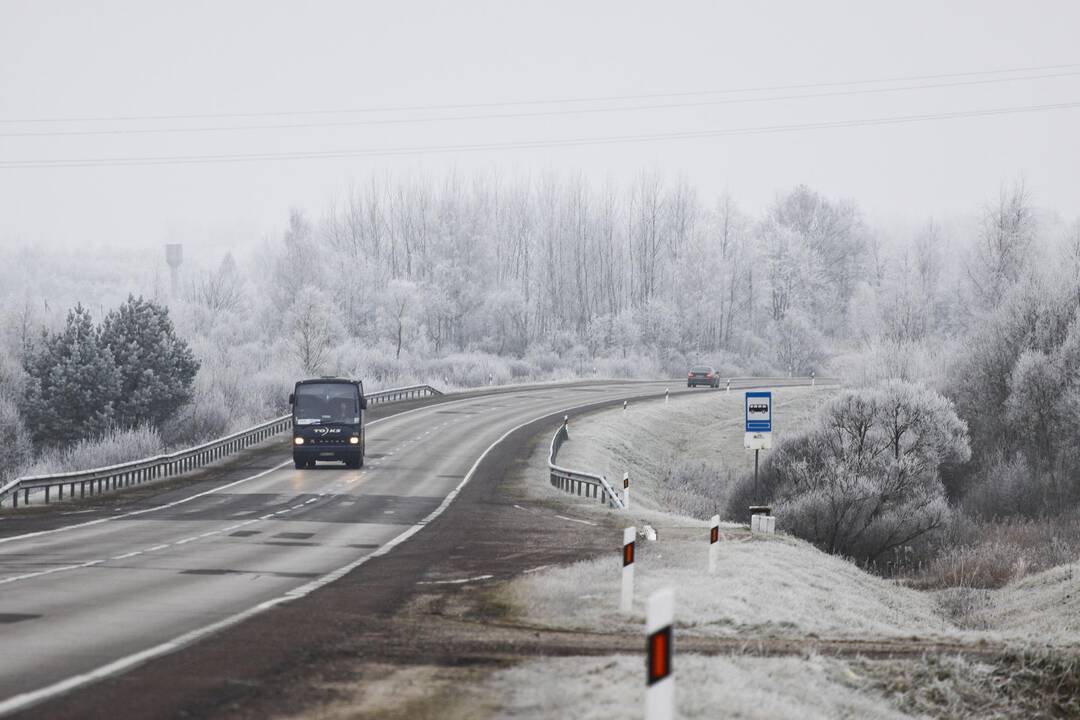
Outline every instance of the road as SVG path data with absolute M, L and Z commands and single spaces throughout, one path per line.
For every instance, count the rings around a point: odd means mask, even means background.
M 669 382 L 535 387 L 436 402 L 368 420 L 367 467 L 357 471 L 330 464 L 311 470 L 294 470 L 285 437 L 261 451 L 259 471 L 207 488 L 200 484 L 173 488 L 111 512 L 68 516 L 57 527 L 55 511 L 39 524 L 43 529 L 0 537 L 0 695 L 0 714 L 24 709 L 171 652 L 330 583 L 419 533 L 449 506 L 491 447 L 515 428 L 582 407 L 685 390 Z

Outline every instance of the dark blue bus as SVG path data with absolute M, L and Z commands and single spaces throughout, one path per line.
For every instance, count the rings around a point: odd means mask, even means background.
M 343 461 L 348 468 L 363 467 L 365 444 L 363 413 L 367 406 L 361 381 L 333 377 L 297 381 L 289 400 L 293 416 L 293 456 L 296 469 L 315 467 L 316 461 Z

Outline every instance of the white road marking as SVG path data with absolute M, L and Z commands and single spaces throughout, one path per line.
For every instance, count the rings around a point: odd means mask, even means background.
M 489 574 L 468 578 L 452 580 L 430 581 L 420 581 L 416 583 L 419 585 L 438 585 L 461 584 L 494 578 Z
M 17 581 L 45 576 L 59 572 L 89 567 L 101 564 L 105 560 L 95 560 L 72 565 L 55 567 L 49 569 L 6 578 L 0 580 L 0 585 L 6 584 Z
M 550 565 L 542 565 L 523 571 L 523 574 L 529 574 L 541 571 L 552 566 Z
M 169 544 L 161 544 L 144 550 L 146 553 L 153 552 L 164 549 L 171 546 Z
M 588 525 L 593 526 L 597 526 L 597 523 L 579 519 L 572 518 L 560 515 L 555 515 L 555 517 L 561 519 L 569 521 Z

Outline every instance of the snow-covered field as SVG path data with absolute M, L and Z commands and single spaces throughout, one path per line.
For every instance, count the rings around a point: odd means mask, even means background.
M 859 680 L 847 663 L 818 656 L 791 658 L 710 657 L 687 655 L 676 658 L 677 685 L 675 692 L 678 718 L 796 718 L 808 720 L 834 720 L 838 718 L 903 718 L 911 717 L 895 710 L 883 695 L 860 692 L 854 685 Z M 502 699 L 498 717 L 530 719 L 565 718 L 602 720 L 641 717 L 644 700 L 643 658 L 621 655 L 603 658 L 557 658 L 535 661 L 496 673 L 488 684 Z
M 510 598 L 530 622 L 553 627 L 612 631 L 639 632 L 644 622 L 645 601 L 653 591 L 666 587 L 676 588 L 678 634 L 712 636 L 750 635 L 757 637 L 817 634 L 830 637 L 938 636 L 955 629 L 937 614 L 935 597 L 865 573 L 847 561 L 824 554 L 804 542 L 781 536 L 722 540 L 716 575 L 707 573 L 707 532 L 703 526 L 696 540 L 669 537 L 661 528 L 659 543 L 639 541 L 635 569 L 635 593 L 633 613 L 624 617 L 617 612 L 621 578 L 621 559 L 614 548 L 611 557 L 550 569 L 523 577 L 510 587 Z

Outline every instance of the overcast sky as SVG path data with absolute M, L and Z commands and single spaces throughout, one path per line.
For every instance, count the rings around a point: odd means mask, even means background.
M 803 182 L 828 195 L 854 198 L 872 222 L 900 224 L 972 211 L 1003 184 L 1023 175 L 1036 201 L 1070 219 L 1080 214 L 1080 107 L 900 123 L 612 143 L 346 156 L 347 152 L 592 140 L 972 112 L 1080 102 L 1080 2 L 951 2 L 552 2 L 146 2 L 0 0 L 0 243 L 243 243 L 279 231 L 291 205 L 319 213 L 331 198 L 379 173 L 403 177 L 489 170 L 508 176 L 579 172 L 597 181 L 627 182 L 643 169 L 658 169 L 672 178 L 682 173 L 707 196 L 727 191 L 748 211 L 757 212 L 780 191 Z M 170 158 L 160 165 L 69 167 L 73 160 Z M 338 154 L 337 158 L 234 161 L 239 154 Z M 952 74 L 949 78 L 849 85 L 831 83 Z M 226 156 L 229 160 L 178 165 L 172 158 Z M 59 161 L 59 167 L 12 166 L 12 162 Z M 362 111 L 385 107 L 425 109 L 315 114 L 310 111 Z M 929 83 L 948 87 L 880 91 Z M 1055 67 L 1022 73 L 992 71 Z M 253 131 L 252 125 L 292 125 Z M 591 102 L 534 102 L 593 98 Z

